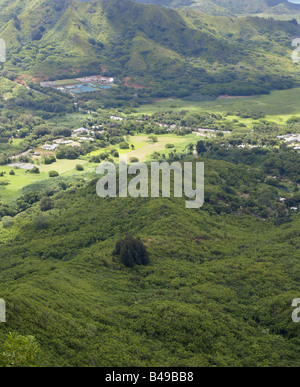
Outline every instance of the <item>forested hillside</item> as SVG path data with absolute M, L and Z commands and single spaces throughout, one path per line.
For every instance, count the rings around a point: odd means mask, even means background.
M 299 326 L 292 321 L 292 300 L 300 297 L 299 275 L 300 219 L 300 111 L 297 103 L 300 95 L 299 65 L 291 60 L 291 41 L 300 34 L 297 16 L 299 7 L 282 0 L 160 0 L 93 0 L 0 0 L 0 38 L 7 42 L 7 60 L 0 72 L 0 300 L 5 300 L 7 308 L 6 323 L 0 323 L 0 366 L 93 367 L 263 367 L 300 367 Z M 186 209 L 185 198 L 101 198 L 96 194 L 97 167 L 106 161 L 116 164 L 126 155 L 130 164 L 142 161 L 150 168 L 152 162 L 205 162 L 205 202 L 202 208 Z
M 0 329 L 0 342 L 9 331 L 34 334 L 42 349 L 39 365 L 54 366 L 291 366 L 299 366 L 298 327 L 291 320 L 291 301 L 299 291 L 298 276 L 300 268 L 298 260 L 300 219 L 298 215 L 293 215 L 292 221 L 281 225 L 252 216 L 229 213 L 225 207 L 208 202 L 201 210 L 186 210 L 183 199 L 100 199 L 95 193 L 95 180 L 86 188 L 59 193 L 52 197 L 54 208 L 42 212 L 38 203 L 18 216 L 13 226 L 1 230 L 0 271 L 0 292 L 8 304 L 8 323 Z M 255 185 L 257 171 L 223 162 L 205 160 L 207 192 L 219 192 L 219 199 L 229 197 L 221 187 L 223 182 L 243 177 Z M 150 265 L 128 269 L 112 254 L 117 240 L 129 231 L 132 235 L 141 237 L 149 253 Z
M 158 97 L 166 97 L 171 95 L 184 96 L 195 93 L 210 95 L 230 94 L 235 95 L 246 95 L 267 93 L 272 89 L 288 88 L 297 85 L 298 75 L 290 60 L 292 39 L 300 34 L 300 28 L 297 23 L 269 21 L 262 26 L 259 21 L 250 18 L 242 22 L 238 19 L 210 18 L 208 25 L 205 15 L 198 12 L 178 11 L 134 3 L 129 0 L 105 0 L 93 2 L 79 2 L 74 0 L 49 2 L 44 0 L 33 0 L 25 3 L 3 3 L 1 14 L 3 22 L 0 29 L 0 36 L 6 40 L 8 55 L 8 61 L 2 74 L 10 80 L 38 81 L 70 78 L 104 72 L 117 78 L 122 86 L 125 78 L 133 78 L 142 88 L 141 93 Z M 226 26 L 221 32 L 220 26 Z M 252 44 L 248 46 L 250 37 Z

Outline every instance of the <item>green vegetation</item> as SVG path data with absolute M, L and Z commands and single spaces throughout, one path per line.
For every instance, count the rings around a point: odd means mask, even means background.
M 300 8 L 298 4 L 293 4 L 285 0 L 258 0 L 250 2 L 246 0 L 134 0 L 140 3 L 176 8 L 183 8 L 196 9 L 202 12 L 215 15 L 224 15 L 228 16 L 246 14 L 246 15 L 253 14 L 279 16 L 287 15 L 292 16 L 300 14 Z
M 280 91 L 274 91 L 269 95 L 237 98 L 219 98 L 212 101 L 194 101 L 173 99 L 171 100 L 160 100 L 150 104 L 141 107 L 137 109 L 138 114 L 141 115 L 146 114 L 151 115 L 158 112 L 171 111 L 169 110 L 176 111 L 188 110 L 192 112 L 211 112 L 223 114 L 226 113 L 241 119 L 241 115 L 246 114 L 252 119 L 259 114 L 262 117 L 279 122 L 284 122 L 296 115 L 300 115 L 299 105 L 298 101 L 300 97 L 300 88 L 295 88 L 295 89 Z M 248 121 L 245 117 L 242 121 Z
M 113 255 L 119 256 L 120 262 L 124 264 L 127 267 L 131 268 L 137 265 L 149 265 L 149 257 L 145 246 L 139 238 L 135 238 L 128 234 L 124 239 L 120 239 L 116 244 L 115 249 L 113 252 Z
M 58 177 L 59 175 L 60 174 L 56 171 L 49 171 L 48 175 L 49 173 L 49 177 L 53 178 L 54 177 Z
M 223 94 L 236 95 L 250 95 L 267 93 L 275 89 L 284 89 L 296 86 L 299 81 L 296 66 L 290 60 L 291 40 L 300 33 L 300 27 L 295 22 L 270 20 L 262 22 L 259 18 L 234 19 L 205 15 L 195 11 L 177 11 L 138 4 L 128 0 L 115 0 L 100 2 L 55 1 L 36 0 L 33 7 L 29 2 L 15 10 L 18 22 L 4 21 L 0 31 L 1 35 L 7 42 L 9 57 L 2 75 L 7 79 L 29 84 L 31 90 L 25 90 L 12 84 L 5 93 L 4 100 L 16 99 L 19 105 L 33 107 L 37 110 L 45 110 L 49 116 L 75 109 L 68 101 L 70 96 L 54 90 L 40 87 L 38 82 L 46 79 L 56 80 L 102 73 L 116 77 L 119 87 L 85 95 L 92 110 L 99 103 L 105 107 L 132 106 L 148 98 L 201 96 L 207 98 Z M 2 6 L 2 12 L 9 21 L 10 7 L 7 3 Z M 135 89 L 127 85 L 135 85 Z
M 299 289 L 295 274 L 298 270 L 299 214 L 290 214 L 290 222 L 274 223 L 278 218 L 287 216 L 278 210 L 265 221 L 260 212 L 277 201 L 271 198 L 275 191 L 263 183 L 264 175 L 258 167 L 206 159 L 206 205 L 200 210 L 186 210 L 183 199 L 99 199 L 95 192 L 96 180 L 85 188 L 55 193 L 54 208 L 42 214 L 37 203 L 18 215 L 18 221 L 12 227 L 1 229 L 2 244 L 0 253 L 1 277 L 0 291 L 8 306 L 8 324 L 1 326 L 0 341 L 5 339 L 6 332 L 15 331 L 27 335 L 34 333 L 44 352 L 39 365 L 84 366 L 293 366 L 299 366 L 298 328 L 291 320 L 291 301 Z M 124 238 L 128 230 L 146 244 L 150 259 L 150 265 L 127 268 L 117 259 L 113 258 L 112 251 L 118 240 Z M 243 186 L 250 190 L 250 197 L 242 197 Z M 271 194 L 269 204 L 261 197 Z
M 76 170 L 79 171 L 84 171 L 84 167 L 80 164 L 77 164 L 75 167 Z
M 291 61 L 291 41 L 300 31 L 297 21 L 255 17 L 256 12 L 291 19 L 298 8 L 279 0 L 258 1 L 196 0 L 183 4 L 181 0 L 159 1 L 160 5 L 179 9 L 161 8 L 136 3 L 129 0 L 80 1 L 71 0 L 2 0 L 0 4 L 0 35 L 7 41 L 8 59 L 0 73 L 0 294 L 7 304 L 7 324 L 0 324 L 0 367 L 67 366 L 135 367 L 146 366 L 245 366 L 300 366 L 299 328 L 291 319 L 291 301 L 299 296 L 300 163 L 298 146 L 300 133 L 299 82 L 298 66 Z M 175 162 L 199 161 L 205 163 L 205 203 L 201 209 L 185 209 L 185 198 L 98 198 L 96 165 L 108 161 L 116 163 L 126 155 L 130 162 Z M 42 86 L 40 82 L 55 80 L 62 86 L 76 77 L 98 74 L 115 78 L 114 88 L 75 96 Z
M 33 336 L 26 337 L 18 335 L 14 333 L 9 333 L 3 345 L 4 352 L 0 355 L 0 365 L 3 367 L 32 367 L 36 366 L 40 352 L 40 348 L 38 344 Z

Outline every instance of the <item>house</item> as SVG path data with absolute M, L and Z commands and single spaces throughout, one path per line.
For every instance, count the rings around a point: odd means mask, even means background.
M 79 140 L 82 141 L 89 141 L 94 142 L 94 139 L 89 137 L 80 137 Z
M 122 117 L 110 116 L 110 119 L 119 121 L 123 121 L 123 118 Z
M 89 132 L 89 130 L 83 127 L 80 128 L 76 129 L 75 129 L 71 132 L 74 134 L 79 134 L 85 132 Z
M 72 135 L 73 137 L 79 135 L 83 133 L 91 135 L 94 135 L 94 131 L 92 131 L 83 127 L 80 128 L 76 129 L 75 128 L 72 132 Z
M 50 145 L 46 144 L 41 147 L 45 150 L 53 151 L 57 149 L 56 148 L 58 147 L 58 144 L 54 144 Z
M 74 144 L 72 143 L 75 141 L 70 140 L 66 140 L 62 142 L 61 143 L 61 144 L 66 145 Z

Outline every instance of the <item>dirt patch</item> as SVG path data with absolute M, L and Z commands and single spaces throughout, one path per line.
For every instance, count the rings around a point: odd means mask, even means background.
M 145 246 L 149 246 L 149 245 L 153 240 L 150 238 L 146 240 L 148 241 L 144 243 Z
M 27 86 L 27 83 L 33 80 L 32 79 L 32 78 L 26 74 L 22 74 L 20 75 L 16 78 L 14 80 L 15 83 L 19 85 Z
M 126 77 L 124 80 L 126 88 L 127 87 L 134 88 L 135 90 L 142 89 L 148 89 L 150 88 L 136 83 L 135 82 L 131 82 L 130 83 L 131 79 L 130 77 Z
M 39 74 L 38 74 L 34 77 L 32 77 L 26 74 L 21 74 L 16 78 L 15 77 L 14 82 L 19 85 L 22 85 L 27 87 L 29 82 L 42 82 L 48 80 L 48 78 L 47 76 L 43 76 Z
M 45 150 L 41 147 L 39 147 L 35 149 L 35 153 L 39 153 L 41 155 L 36 158 L 39 158 L 46 157 L 55 155 L 55 152 L 47 150 Z

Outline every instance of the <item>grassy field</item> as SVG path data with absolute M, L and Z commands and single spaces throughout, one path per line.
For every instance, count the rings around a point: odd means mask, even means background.
M 237 111 L 253 113 L 260 112 L 266 115 L 266 118 L 283 124 L 290 116 L 300 115 L 300 109 L 298 101 L 300 100 L 300 88 L 295 88 L 290 90 L 276 91 L 268 95 L 238 98 L 220 98 L 214 101 L 199 102 L 195 102 L 172 99 L 158 101 L 154 104 L 141 106 L 138 110 L 137 114 L 152 114 L 158 111 L 187 109 L 193 111 L 230 113 L 234 116 Z M 0 199 L 5 202 L 13 201 L 19 196 L 22 188 L 30 184 L 49 178 L 48 173 L 51 170 L 55 170 L 61 175 L 63 174 L 67 176 L 79 173 L 75 169 L 76 164 L 81 164 L 89 171 L 95 170 L 95 164 L 88 163 L 87 158 L 84 160 L 58 160 L 55 164 L 47 165 L 42 164 L 38 165 L 41 174 L 31 174 L 22 169 L 15 170 L 16 175 L 12 176 L 9 175 L 10 167 L 6 166 L 1 167 L 0 170 L 7 173 L 3 176 L 0 181 L 8 181 L 10 185 L 4 186 L 0 186 Z M 120 149 L 119 146 L 111 146 L 110 147 L 98 149 L 87 156 L 93 156 L 105 152 L 110 152 L 113 148 L 117 149 L 120 155 L 127 155 L 129 160 L 130 157 L 136 157 L 141 161 L 150 161 L 152 152 L 161 152 L 167 155 L 172 151 L 182 152 L 187 144 L 194 142 L 195 144 L 199 138 L 194 134 L 181 137 L 172 134 L 156 136 L 158 141 L 154 143 L 149 142 L 148 135 L 143 134 L 125 138 L 129 145 L 134 145 L 134 149 Z M 71 115 L 73 121 L 86 119 L 81 113 Z M 166 143 L 173 143 L 174 149 L 165 149 Z M 250 119 L 243 119 L 239 118 L 240 121 L 253 121 Z M 115 157 L 114 161 L 119 161 Z
M 82 165 L 86 164 L 86 161 L 85 161 L 77 159 L 75 160 L 58 160 L 56 163 L 48 165 L 42 164 L 39 167 L 41 172 L 44 172 L 48 174 L 49 171 L 53 171 L 54 170 L 61 174 L 65 173 L 72 170 L 75 170 L 75 166 L 78 164 Z
M 187 109 L 191 111 L 214 112 L 224 113 L 225 112 L 230 112 L 234 113 L 239 111 L 253 113 L 260 112 L 266 115 L 266 118 L 280 122 L 283 122 L 292 116 L 300 115 L 300 108 L 299 104 L 300 96 L 300 88 L 294 88 L 294 89 L 275 91 L 268 95 L 263 95 L 247 97 L 225 98 L 219 98 L 213 101 L 199 102 L 171 99 L 158 101 L 152 104 L 141 106 L 138 110 L 138 114 L 152 114 L 159 111 L 172 110 L 179 111 L 177 110 Z
M 165 151 L 166 154 L 170 152 L 173 149 L 165 149 L 166 144 L 171 143 L 174 145 L 174 149 L 179 152 L 184 150 L 186 145 L 193 142 L 196 143 L 198 138 L 195 134 L 186 135 L 181 137 L 173 134 L 166 135 L 157 135 L 158 142 L 152 143 L 148 140 L 148 135 L 138 135 L 126 138 L 129 145 L 134 145 L 135 149 L 134 150 L 128 149 L 120 149 L 119 146 L 110 146 L 106 148 L 99 149 L 95 151 L 90 153 L 90 156 L 95 156 L 101 154 L 99 153 L 108 152 L 113 149 L 117 149 L 120 155 L 126 155 L 130 158 L 133 157 L 137 157 L 141 161 L 145 161 L 150 159 L 153 152 Z
M 8 181 L 9 185 L 5 186 L 0 186 L 0 195 L 1 201 L 6 202 L 15 200 L 19 195 L 21 189 L 25 186 L 47 178 L 49 176 L 45 173 L 37 174 L 33 174 L 29 173 L 22 169 L 14 169 L 16 175 L 12 176 L 8 174 L 13 168 L 6 166 L 0 166 L 0 172 L 6 172 L 5 176 L 0 178 L 0 182 Z
M 75 170 L 75 166 L 78 164 L 84 165 L 85 169 L 91 169 L 92 165 L 83 160 L 59 160 L 55 163 L 50 165 L 41 164 L 36 166 L 40 169 L 40 174 L 34 174 L 30 173 L 25 170 L 21 169 L 14 169 L 8 166 L 0 166 L 0 172 L 7 172 L 3 177 L 0 177 L 0 183 L 7 181 L 9 184 L 5 186 L 0 186 L 0 200 L 7 203 L 8 202 L 16 200 L 19 196 L 22 188 L 33 183 L 44 180 L 49 179 L 48 172 L 53 170 L 58 171 L 60 175 L 77 174 L 82 173 Z M 9 175 L 9 173 L 13 169 L 16 175 Z
M 87 160 L 78 159 L 74 160 L 59 160 L 51 165 L 39 164 L 35 165 L 40 169 L 40 174 L 33 174 L 21 169 L 14 169 L 16 175 L 9 175 L 9 173 L 13 168 L 6 166 L 0 166 L 0 172 L 5 172 L 4 176 L 0 178 L 0 183 L 7 181 L 9 184 L 5 186 L 0 186 L 0 200 L 6 203 L 16 200 L 20 195 L 22 188 L 33 183 L 44 180 L 49 179 L 48 173 L 53 170 L 66 177 L 77 174 L 81 176 L 82 172 L 75 171 L 75 166 L 78 164 L 83 165 L 85 172 L 92 172 L 96 170 L 97 164 L 87 162 Z M 193 134 L 182 137 L 170 134 L 171 135 L 157 135 L 158 142 L 154 143 L 150 143 L 147 135 L 140 135 L 129 137 L 126 139 L 131 146 L 132 143 L 135 147 L 135 150 L 127 149 L 123 150 L 116 146 L 111 146 L 106 148 L 102 148 L 92 152 L 89 156 L 97 155 L 104 152 L 108 152 L 112 149 L 118 149 L 120 155 L 128 154 L 128 159 L 131 157 L 137 157 L 141 161 L 145 161 L 150 159 L 153 152 L 158 151 L 163 151 L 167 154 L 175 149 L 178 152 L 182 152 L 187 144 L 197 141 L 197 136 Z M 170 143 L 174 144 L 174 149 L 165 149 L 166 143 Z M 117 162 L 117 158 L 113 159 Z

